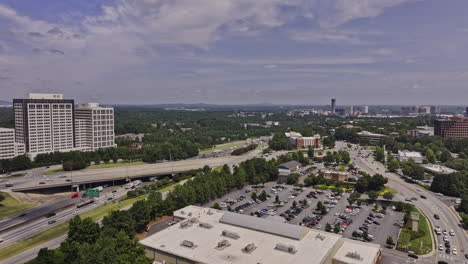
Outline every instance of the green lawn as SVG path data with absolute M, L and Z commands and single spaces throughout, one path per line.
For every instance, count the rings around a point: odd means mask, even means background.
M 426 217 L 423 213 L 416 209 L 413 210 L 420 214 L 419 228 L 424 234 L 424 236 L 411 240 L 411 224 L 406 225 L 402 230 L 399 237 L 397 245 L 397 249 L 404 251 L 412 251 L 419 255 L 426 254 L 432 251 L 432 243 L 433 243 L 431 235 L 432 229 Z
M 67 233 L 68 231 L 68 220 L 67 222 L 60 224 L 49 229 L 39 233 L 27 239 L 22 240 L 16 243 L 0 249 L 0 261 L 1 261 L 16 255 L 29 249 L 38 246 L 51 240 Z M 146 194 L 141 196 L 134 198 L 122 200 L 122 202 L 120 205 L 116 200 L 112 201 L 107 204 L 95 209 L 80 215 L 81 219 L 89 217 L 94 221 L 98 221 L 111 212 L 115 210 L 119 210 L 128 206 L 140 200 L 146 199 L 149 194 Z M 164 192 L 170 190 L 180 183 L 177 183 L 158 190 L 160 192 Z
M 240 145 L 245 144 L 246 141 L 233 141 L 235 142 L 225 143 L 227 144 L 216 145 L 216 146 L 212 148 L 206 149 L 200 151 L 199 154 L 200 155 L 206 154 L 212 152 L 216 150 L 222 150 L 227 149 L 233 147 L 239 146 Z
M 42 174 L 46 175 L 50 175 L 55 174 L 61 172 L 63 172 L 63 169 L 61 168 L 56 168 L 58 169 L 54 169 L 46 171 Z
M 29 208 L 34 207 L 34 205 L 26 203 L 21 202 L 17 200 L 11 196 L 7 193 L 3 192 L 0 192 L 0 194 L 4 196 L 6 198 L 1 202 L 0 203 L 0 219 L 19 213 Z
M 17 174 L 13 174 L 7 177 L 3 177 L 6 179 L 13 178 L 22 177 L 27 175 L 27 173 L 15 173 Z

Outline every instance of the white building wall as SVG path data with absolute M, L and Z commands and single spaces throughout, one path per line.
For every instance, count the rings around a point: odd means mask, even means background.
M 10 159 L 16 156 L 15 141 L 15 133 L 14 129 L 4 128 L 0 128 L 0 159 Z
M 76 129 L 77 147 L 86 148 L 86 149 L 95 150 L 103 148 L 115 147 L 114 118 L 114 109 L 110 107 L 101 107 L 97 104 L 93 103 L 94 104 L 81 104 L 75 111 L 76 120 L 75 118 Z

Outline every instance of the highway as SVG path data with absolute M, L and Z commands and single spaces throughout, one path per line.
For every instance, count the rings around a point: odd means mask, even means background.
M 443 244 L 442 239 L 443 235 L 439 237 L 432 232 L 437 242 L 432 253 L 420 258 L 416 263 L 436 263 L 440 260 L 450 263 L 468 263 L 468 261 L 463 256 L 468 248 L 468 240 L 466 232 L 460 227 L 458 219 L 454 212 L 433 193 L 417 185 L 407 182 L 398 175 L 393 173 L 388 173 L 383 164 L 375 161 L 372 155 L 372 151 L 360 148 L 354 144 L 353 149 L 358 148 L 358 150 L 350 150 L 346 147 L 347 143 L 337 142 L 337 148 L 343 150 L 347 150 L 350 154 L 353 162 L 356 166 L 372 175 L 378 173 L 388 178 L 387 185 L 399 192 L 394 199 L 403 201 L 408 198 L 416 198 L 418 200 L 411 202 L 427 216 L 433 227 L 440 226 L 442 230 L 454 230 L 455 236 L 449 236 L 452 248 L 456 247 L 458 251 L 458 255 L 450 254 L 446 254 L 445 251 L 439 251 L 437 248 L 439 244 Z M 440 215 L 440 220 L 433 218 L 434 214 Z M 422 194 L 428 198 L 426 199 L 421 198 Z M 369 158 L 364 158 L 369 154 Z

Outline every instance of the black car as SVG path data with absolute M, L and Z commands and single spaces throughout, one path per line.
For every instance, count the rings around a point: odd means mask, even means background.
M 446 249 L 446 253 L 449 254 L 451 253 L 451 249 L 447 247 Z
M 419 196 L 423 199 L 427 199 L 427 197 L 423 195 Z
M 436 219 L 440 219 L 440 216 L 438 214 L 434 214 L 434 218 Z
M 52 224 L 56 223 L 56 220 L 50 220 L 49 219 L 48 224 Z
M 467 260 L 468 258 L 468 254 L 466 254 L 464 255 Z
M 407 255 L 410 257 L 416 259 L 418 259 L 418 256 L 415 254 L 411 253 Z
M 47 214 L 46 217 L 49 218 L 54 216 L 57 214 L 55 212 L 51 212 Z
M 443 261 L 438 261 L 438 264 L 449 264 L 447 262 Z

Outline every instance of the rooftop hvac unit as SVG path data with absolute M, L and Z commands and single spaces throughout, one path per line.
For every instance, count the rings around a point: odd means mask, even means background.
M 325 236 L 320 234 L 317 234 L 315 238 L 318 239 L 322 240 L 322 242 L 325 238 Z
M 362 260 L 362 257 L 356 252 L 348 252 L 346 255 L 346 257 L 352 258 L 353 259 Z
M 289 253 L 294 254 L 298 251 L 297 250 L 294 246 L 290 245 L 282 244 L 283 243 L 280 243 L 276 244 L 276 245 L 275 249 L 285 252 Z
M 224 239 L 225 240 L 220 240 L 222 241 L 218 242 L 217 246 L 218 248 L 222 248 L 230 246 L 230 244 L 228 240 Z
M 192 242 L 187 240 L 183 240 L 185 241 L 182 241 L 181 245 L 188 248 L 194 248 L 195 246 L 196 245 Z
M 250 253 L 256 249 L 256 247 L 254 243 L 250 243 L 252 244 L 248 244 L 245 248 L 244 246 L 243 251 L 245 253 Z
M 222 230 L 222 235 L 229 238 L 235 239 L 239 239 L 240 237 L 237 233 L 229 231 L 224 230 L 223 232 Z
M 209 229 L 213 228 L 213 225 L 212 225 L 208 223 L 201 222 L 200 224 L 199 222 L 199 226 L 204 228 Z

